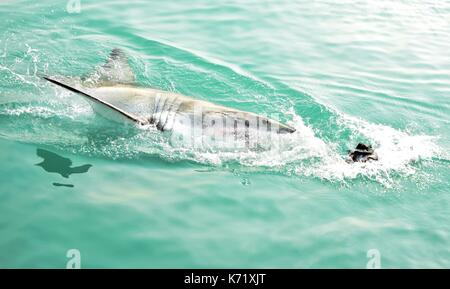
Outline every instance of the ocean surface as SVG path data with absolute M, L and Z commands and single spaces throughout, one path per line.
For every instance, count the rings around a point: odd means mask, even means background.
M 65 268 L 77 250 L 81 268 L 364 268 L 377 257 L 377 266 L 384 268 L 450 268 L 450 1 L 192 1 L 78 1 L 18 1 L 0 1 L 0 268 Z M 163 89 L 243 110 L 266 115 L 275 115 L 298 131 L 269 151 L 209 151 L 173 148 L 163 136 L 152 130 L 130 130 L 99 117 L 82 98 L 42 80 L 41 75 L 83 76 L 88 74 L 104 62 L 113 48 L 121 48 L 128 56 L 139 86 Z M 347 151 L 360 142 L 371 143 L 381 159 L 369 164 L 347 164 L 344 160 Z

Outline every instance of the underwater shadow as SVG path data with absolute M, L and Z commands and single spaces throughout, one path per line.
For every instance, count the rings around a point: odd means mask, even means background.
M 38 148 L 36 152 L 37 155 L 45 160 L 35 165 L 42 167 L 46 171 L 50 173 L 56 173 L 61 175 L 62 177 L 67 178 L 72 174 L 77 174 L 86 173 L 92 166 L 91 164 L 87 164 L 79 166 L 72 167 L 72 161 L 68 158 L 63 157 L 57 154 L 47 150 Z M 75 187 L 73 185 L 69 184 L 53 183 L 54 187 L 55 186 Z

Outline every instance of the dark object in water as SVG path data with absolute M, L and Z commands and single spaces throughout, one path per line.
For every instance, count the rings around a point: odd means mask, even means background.
M 72 184 L 68 184 L 58 183 L 54 182 L 53 185 L 59 187 L 68 187 L 72 188 L 75 186 Z
M 378 161 L 378 156 L 376 152 L 373 149 L 371 145 L 367 145 L 360 143 L 359 143 L 354 150 L 350 150 L 348 153 L 348 157 L 346 161 L 349 163 L 356 162 Z
M 52 173 L 57 173 L 64 177 L 64 178 L 68 178 L 71 174 L 77 174 L 86 173 L 92 166 L 91 164 L 81 165 L 83 166 L 72 167 L 72 161 L 69 159 L 61 156 L 55 153 L 43 149 L 37 148 L 36 154 L 40 157 L 44 159 L 41 163 L 35 165 L 40 166 L 46 171 Z

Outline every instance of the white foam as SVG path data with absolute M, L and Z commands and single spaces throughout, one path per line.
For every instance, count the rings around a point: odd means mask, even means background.
M 378 182 L 388 187 L 395 183 L 395 175 L 400 174 L 404 176 L 409 176 L 415 174 L 419 168 L 414 163 L 424 159 L 430 159 L 440 154 L 440 149 L 436 144 L 436 137 L 424 135 L 414 135 L 383 125 L 370 123 L 364 120 L 340 114 L 338 125 L 348 128 L 352 131 L 355 139 L 365 138 L 373 145 L 379 156 L 379 161 L 364 163 L 346 163 L 346 154 L 342 155 L 338 150 L 338 144 L 328 143 L 317 137 L 312 129 L 305 125 L 301 117 L 293 113 L 293 121 L 289 124 L 296 128 L 296 132 L 292 134 L 280 135 L 279 141 L 273 142 L 268 150 L 262 151 L 205 151 L 186 148 L 182 150 L 168 146 L 163 147 L 163 155 L 177 156 L 181 158 L 187 158 L 197 162 L 215 165 L 222 165 L 228 162 L 236 162 L 243 166 L 278 172 L 300 176 L 310 176 L 333 181 L 343 182 L 360 177 L 364 177 Z M 351 146 L 357 145 L 351 142 Z
M 346 179 L 352 179 L 362 176 L 375 180 L 387 186 L 391 186 L 393 182 L 392 173 L 398 173 L 407 176 L 417 173 L 417 167 L 414 163 L 424 159 L 429 159 L 440 154 L 441 149 L 437 146 L 435 137 L 424 135 L 412 135 L 406 132 L 384 125 L 370 123 L 364 120 L 340 114 L 340 124 L 350 128 L 353 133 L 367 138 L 376 150 L 379 157 L 379 161 L 364 163 L 346 163 L 342 157 L 329 155 L 328 160 L 324 159 L 321 163 L 298 173 L 303 173 L 307 175 L 313 175 L 325 179 L 342 181 Z

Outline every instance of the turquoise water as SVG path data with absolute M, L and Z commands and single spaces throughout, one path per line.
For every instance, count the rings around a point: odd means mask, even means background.
M 366 268 L 368 249 L 378 249 L 382 268 L 450 267 L 449 185 L 450 181 L 450 2 L 441 1 L 230 1 L 109 1 L 81 1 L 80 13 L 65 1 L 9 1 L 0 3 L 0 260 L 0 267 L 66 268 L 68 249 L 79 249 L 82 268 L 162 267 L 167 268 L 202 267 L 343 268 Z M 279 147 L 267 152 L 208 152 L 172 148 L 164 138 L 153 132 L 124 129 L 99 117 L 83 99 L 40 80 L 39 75 L 86 75 L 105 60 L 112 48 L 122 48 L 129 57 L 139 85 L 172 91 L 236 108 L 267 115 L 275 115 L 298 130 Z M 346 164 L 343 160 L 346 151 L 360 141 L 373 143 L 381 161 L 369 164 Z

